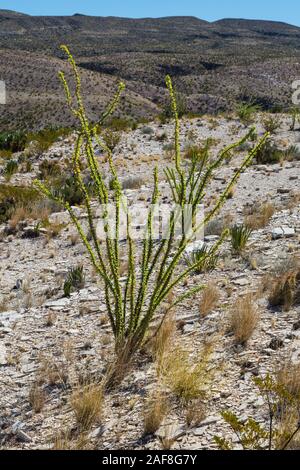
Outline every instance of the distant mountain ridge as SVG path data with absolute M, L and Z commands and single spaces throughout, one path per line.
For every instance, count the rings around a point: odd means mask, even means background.
M 237 101 L 254 100 L 267 109 L 286 107 L 291 105 L 291 82 L 300 78 L 300 28 L 286 23 L 260 20 L 226 19 L 210 22 L 193 17 L 172 17 L 132 19 L 113 17 L 94 17 L 77 13 L 71 16 L 32 16 L 0 9 L 0 49 L 11 56 L 12 61 L 4 61 L 0 56 L 0 79 L 7 81 L 8 88 L 18 115 L 18 127 L 23 115 L 27 126 L 36 126 L 33 109 L 29 120 L 23 110 L 26 106 L 26 82 L 34 100 L 27 107 L 35 109 L 39 94 L 43 92 L 41 82 L 36 79 L 42 72 L 34 68 L 39 66 L 39 58 L 47 57 L 55 61 L 54 74 L 48 74 L 47 80 L 56 80 L 56 72 L 60 62 L 64 57 L 58 46 L 63 43 L 68 44 L 79 65 L 88 72 L 95 82 L 102 79 L 111 83 L 120 78 L 126 81 L 128 89 L 135 95 L 135 104 L 131 103 L 131 109 L 142 103 L 151 103 L 150 108 L 146 105 L 146 112 L 158 113 L 165 96 L 164 77 L 167 72 L 173 76 L 177 89 L 185 96 L 189 109 L 194 112 L 215 112 L 232 108 Z M 0 126 L 12 126 L 14 121 L 14 111 L 5 109 L 0 118 Z M 18 55 L 18 83 L 8 68 L 16 66 L 13 55 Z M 17 94 L 18 88 L 24 90 L 22 105 L 18 106 Z M 40 112 L 46 124 L 54 118 Z M 131 114 L 130 101 L 124 112 Z M 105 102 L 108 97 L 105 92 L 100 101 Z M 61 118 L 59 124 L 65 121 Z

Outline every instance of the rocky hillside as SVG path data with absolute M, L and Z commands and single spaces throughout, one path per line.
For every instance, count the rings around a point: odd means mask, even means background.
M 239 101 L 256 101 L 266 109 L 291 106 L 291 82 L 300 76 L 299 54 L 300 44 L 300 29 L 284 23 L 228 19 L 211 23 L 192 17 L 176 17 L 153 19 L 136 19 L 91 17 L 78 14 L 71 17 L 36 17 L 0 10 L 0 79 L 7 81 L 8 103 L 2 110 L 0 121 L 1 128 L 31 127 L 36 128 L 52 124 L 58 115 L 58 124 L 69 124 L 70 118 L 60 113 L 61 96 L 56 76 L 57 69 L 63 66 L 59 45 L 65 43 L 69 45 L 81 67 L 87 70 L 84 75 L 87 79 L 86 93 L 89 99 L 96 94 L 101 105 L 110 94 L 110 84 L 117 78 L 121 78 L 127 82 L 127 105 L 124 104 L 123 113 L 137 116 L 157 114 L 164 101 L 164 75 L 169 72 L 174 78 L 178 89 L 185 97 L 188 111 L 198 113 L 213 112 L 231 109 Z

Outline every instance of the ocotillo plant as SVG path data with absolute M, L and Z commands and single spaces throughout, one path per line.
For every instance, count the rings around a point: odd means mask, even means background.
M 155 167 L 153 178 L 152 204 L 148 210 L 146 233 L 140 245 L 132 238 L 130 227 L 130 218 L 127 214 L 127 234 L 126 247 L 128 270 L 125 281 L 120 275 L 121 258 L 119 245 L 120 217 L 122 198 L 122 187 L 113 160 L 111 151 L 99 136 L 99 128 L 115 109 L 125 85 L 120 83 L 117 91 L 110 104 L 96 125 L 89 122 L 82 99 L 80 75 L 73 57 L 66 46 L 61 46 L 67 57 L 74 75 L 75 85 L 75 97 L 71 95 L 70 89 L 63 72 L 59 74 L 64 88 L 68 105 L 72 113 L 78 120 L 80 128 L 77 132 L 77 140 L 72 161 L 74 176 L 83 195 L 88 221 L 88 231 L 85 230 L 76 214 L 68 202 L 55 195 L 40 180 L 34 183 L 44 195 L 63 205 L 68 212 L 87 250 L 94 268 L 103 282 L 107 312 L 115 340 L 115 349 L 118 356 L 126 364 L 142 345 L 149 332 L 150 327 L 160 325 L 164 318 L 158 314 L 159 307 L 173 289 L 181 284 L 197 267 L 197 263 L 187 267 L 181 262 L 187 246 L 197 231 L 214 217 L 226 200 L 227 195 L 243 171 L 251 162 L 257 151 L 266 141 L 266 134 L 246 157 L 239 169 L 234 174 L 215 205 L 207 214 L 201 224 L 193 224 L 192 232 L 187 235 L 183 232 L 179 239 L 175 236 L 176 212 L 172 210 L 168 222 L 168 236 L 157 241 L 153 234 L 154 207 L 160 200 L 158 177 L 158 171 Z M 183 210 L 190 204 L 194 216 L 198 205 L 203 203 L 207 187 L 214 173 L 222 164 L 224 160 L 228 161 L 234 149 L 240 146 L 253 135 L 253 129 L 240 141 L 224 149 L 211 164 L 206 158 L 199 162 L 196 157 L 187 171 L 181 160 L 180 137 L 180 123 L 171 78 L 167 75 L 166 83 L 170 96 L 175 125 L 174 133 L 175 165 L 166 172 L 174 203 Z M 87 164 L 96 192 L 98 203 L 102 206 L 112 202 L 115 210 L 113 225 L 114 237 L 110 236 L 112 227 L 106 210 L 102 216 L 106 235 L 104 244 L 99 242 L 96 230 L 97 220 L 93 211 L 89 193 L 82 175 L 83 158 Z M 109 164 L 113 189 L 109 192 L 109 184 L 105 182 L 104 176 L 95 154 L 95 145 L 102 149 Z M 204 286 L 197 286 L 174 299 L 173 307 L 200 290 Z M 224 233 L 220 240 L 209 253 L 213 257 L 227 233 Z

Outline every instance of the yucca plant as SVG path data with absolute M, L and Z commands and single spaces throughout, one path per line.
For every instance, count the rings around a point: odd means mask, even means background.
M 215 246 L 213 249 L 214 251 L 213 253 L 205 243 L 202 247 L 196 249 L 190 254 L 185 256 L 185 260 L 188 266 L 193 266 L 198 265 L 195 269 L 195 274 L 199 274 L 203 272 L 211 271 L 216 267 L 218 260 L 217 250 L 215 250 Z
M 240 253 L 245 249 L 249 239 L 252 233 L 252 230 L 248 227 L 244 225 L 236 225 L 231 228 L 230 233 L 231 231 L 231 243 L 232 247 L 235 252 Z
M 254 114 L 260 110 L 260 106 L 256 104 L 252 103 L 244 103 L 240 104 L 237 110 L 237 113 L 239 118 L 243 123 L 247 124 L 252 121 L 251 120 L 253 115 Z
M 64 293 L 65 297 L 70 297 L 70 295 L 73 289 L 79 289 L 83 288 L 85 283 L 85 279 L 83 270 L 83 266 L 76 266 L 69 271 L 67 278 L 64 283 L 63 290 L 64 288 Z
M 291 119 L 292 119 L 291 125 L 290 128 L 291 132 L 292 131 L 296 130 L 296 124 L 299 123 L 300 119 L 300 109 L 297 107 L 295 107 L 290 110 Z
M 89 123 L 82 100 L 80 75 L 73 57 L 66 46 L 61 47 L 66 54 L 75 78 L 75 97 L 72 97 L 70 89 L 63 72 L 59 73 L 66 95 L 68 106 L 80 124 L 72 162 L 74 175 L 83 196 L 88 225 L 87 231 L 68 202 L 55 194 L 40 181 L 36 180 L 35 185 L 47 197 L 61 204 L 68 212 L 77 229 L 95 270 L 104 283 L 104 289 L 107 313 L 115 340 L 115 349 L 117 357 L 115 369 L 111 374 L 107 386 L 111 386 L 121 379 L 134 354 L 142 347 L 151 326 L 157 325 L 155 331 L 160 328 L 168 309 L 164 309 L 164 315 L 158 316 L 159 307 L 173 289 L 183 283 L 186 279 L 198 266 L 198 262 L 188 268 L 181 263 L 187 246 L 199 231 L 203 227 L 218 213 L 226 200 L 227 194 L 251 161 L 266 139 L 267 135 L 262 138 L 246 157 L 238 170 L 234 173 L 214 207 L 209 210 L 199 225 L 193 227 L 192 232 L 188 236 L 183 232 L 181 237 L 175 237 L 175 228 L 177 219 L 176 210 L 172 208 L 168 223 L 168 235 L 157 241 L 153 234 L 154 207 L 160 200 L 158 180 L 158 169 L 154 168 L 152 197 L 147 219 L 146 234 L 141 242 L 134 241 L 130 229 L 130 215 L 126 216 L 127 227 L 126 252 L 128 269 L 125 277 L 120 275 L 121 264 L 124 260 L 124 253 L 120 256 L 119 238 L 120 232 L 120 216 L 122 207 L 122 187 L 115 168 L 111 152 L 99 135 L 98 130 L 115 109 L 125 85 L 121 82 L 112 101 L 96 125 Z M 170 96 L 172 111 L 175 123 L 174 138 L 175 165 L 166 172 L 174 203 L 184 211 L 189 203 L 195 216 L 199 203 L 203 204 L 208 185 L 214 174 L 234 148 L 238 147 L 253 135 L 253 129 L 240 141 L 223 149 L 212 163 L 208 163 L 208 158 L 195 162 L 186 170 L 181 161 L 180 138 L 180 125 L 176 100 L 174 94 L 171 78 L 167 75 L 166 83 Z M 104 242 L 100 243 L 96 231 L 97 219 L 92 206 L 90 196 L 81 172 L 83 158 L 85 160 L 96 189 L 96 198 L 101 207 L 109 203 L 113 204 L 115 211 L 114 222 L 110 222 L 107 211 L 103 211 L 102 219 L 106 236 Z M 95 146 L 104 150 L 103 162 L 108 160 L 111 177 L 114 181 L 113 190 L 109 191 L 108 185 L 103 178 L 108 175 L 101 168 L 95 153 Z M 171 309 L 190 296 L 200 291 L 204 286 L 196 286 L 175 299 Z M 219 241 L 210 254 L 214 254 L 220 246 Z M 115 236 L 110 236 L 113 229 Z

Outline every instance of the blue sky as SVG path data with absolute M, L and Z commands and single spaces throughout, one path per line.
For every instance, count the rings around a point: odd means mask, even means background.
M 299 0 L 251 0 L 247 1 L 239 0 L 146 0 L 100 0 L 68 1 L 54 0 L 41 2 L 41 0 L 0 0 L 0 9 L 10 9 L 36 15 L 71 15 L 75 13 L 80 13 L 98 16 L 149 17 L 171 16 L 178 15 L 191 15 L 211 21 L 226 17 L 264 19 L 282 21 L 300 26 L 300 4 Z

